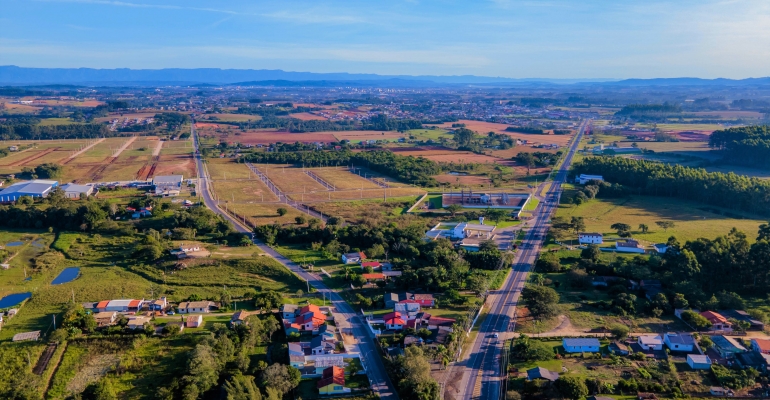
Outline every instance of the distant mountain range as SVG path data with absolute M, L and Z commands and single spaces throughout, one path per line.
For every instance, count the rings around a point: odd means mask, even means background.
M 354 85 L 359 86 L 407 86 L 467 85 L 498 86 L 588 84 L 642 86 L 737 85 L 770 85 L 770 78 L 753 78 L 741 80 L 686 78 L 632 79 L 623 80 L 601 79 L 558 79 L 538 78 L 518 79 L 469 75 L 455 76 L 423 76 L 331 73 L 295 72 L 279 70 L 224 69 L 206 68 L 182 69 L 177 68 L 159 69 L 129 69 L 55 68 L 30 68 L 14 66 L 0 66 L 0 85 L 20 86 L 29 85 L 88 85 L 92 86 L 171 85 L 230 85 L 253 86 L 313 86 L 318 87 Z

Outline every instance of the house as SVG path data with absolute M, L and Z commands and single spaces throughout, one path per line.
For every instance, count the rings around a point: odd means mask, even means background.
M 12 339 L 13 342 L 28 341 L 36 341 L 40 339 L 41 331 L 30 331 L 32 332 L 27 332 L 15 334 Z
M 731 359 L 729 358 L 734 358 L 735 355 L 739 353 L 745 352 L 748 350 L 735 340 L 735 339 L 721 335 L 711 336 L 711 339 L 714 344 L 714 349 L 721 357 Z
M 700 313 L 700 315 L 706 318 L 711 324 L 710 331 L 719 331 L 732 332 L 732 323 L 729 322 L 726 317 L 718 313 L 711 311 L 705 311 Z
M 93 195 L 94 191 L 94 187 L 89 185 L 83 185 L 68 183 L 61 186 L 61 189 L 65 192 L 65 197 L 71 199 L 80 199 L 81 196 L 86 197 Z
M 394 311 L 396 311 L 405 314 L 415 314 L 420 311 L 420 304 L 413 300 L 404 300 L 397 303 L 394 307 Z
M 280 307 L 280 310 L 282 319 L 286 320 L 290 320 L 292 323 L 296 317 L 296 313 L 298 309 L 298 306 L 293 304 L 285 304 Z
M 638 253 L 642 254 L 646 252 L 643 247 L 639 243 L 639 242 L 633 239 L 625 239 L 627 240 L 615 242 L 615 251 L 619 252 L 632 253 Z
M 413 294 L 412 299 L 413 300 L 419 303 L 421 307 L 431 307 L 435 306 L 435 299 L 433 295 L 431 294 Z
M 191 302 L 181 302 L 177 308 L 178 308 L 179 313 L 192 313 L 196 312 L 203 313 L 208 313 L 217 308 L 216 303 L 209 301 L 195 301 Z
M 146 316 L 130 316 L 128 320 L 127 328 L 131 330 L 144 329 L 145 325 L 151 322 L 151 318 Z
M 414 294 L 406 292 L 407 293 L 389 293 L 385 295 L 385 308 L 395 308 L 396 304 L 402 301 L 407 300 L 411 300 L 419 304 L 421 308 L 424 307 L 431 307 L 435 306 L 435 297 L 431 294 Z
M 658 397 L 653 393 L 640 392 L 638 393 L 637 394 L 637 399 L 640 400 L 658 400 Z
M 136 312 L 140 311 L 145 303 L 145 300 L 127 299 L 120 299 L 118 300 L 102 301 L 96 304 L 95 312 L 106 312 L 113 311 L 121 313 Z
M 654 243 L 653 248 L 657 253 L 661 254 L 665 254 L 668 248 L 669 247 L 665 244 L 655 244 Z
M 367 284 L 368 283 L 380 281 L 384 281 L 386 277 L 385 276 L 384 274 L 380 273 L 365 273 L 360 275 L 366 280 Z
M 685 333 L 668 333 L 664 335 L 664 342 L 669 349 L 673 351 L 692 352 L 695 348 L 695 341 L 692 335 Z
M 155 194 L 158 195 L 164 194 L 163 195 L 169 194 L 173 192 L 177 193 L 181 189 L 183 180 L 184 180 L 182 175 L 169 175 L 165 176 L 155 176 L 152 181 L 152 183 L 155 188 Z
M 286 322 L 289 322 L 289 326 L 297 326 L 300 330 L 312 332 L 316 334 L 321 325 L 325 324 L 326 319 L 326 315 L 322 313 L 319 307 L 310 303 L 296 311 L 296 316 L 293 322 L 285 321 L 284 324 L 286 327 Z
M 616 355 L 628 355 L 629 353 L 629 347 L 625 344 L 619 341 L 614 341 L 608 346 L 608 350 L 612 353 Z
M 387 329 L 392 330 L 402 330 L 406 322 L 402 317 L 402 314 L 399 312 L 394 312 L 383 315 L 383 320 L 385 324 Z
M 714 396 L 723 397 L 733 397 L 735 394 L 733 390 L 728 388 L 720 387 L 710 387 L 709 393 Z
M 664 343 L 663 338 L 659 335 L 640 335 L 637 341 L 638 345 L 644 350 L 651 351 L 656 351 L 663 350 Z
M 580 174 L 580 175 L 575 178 L 575 183 L 578 183 L 584 185 L 591 181 L 603 181 L 603 176 L 599 175 Z
M 594 233 L 582 232 L 578 234 L 578 240 L 579 244 L 594 244 L 598 245 L 603 243 L 603 234 L 599 233 Z
M 45 198 L 54 188 L 58 186 L 58 181 L 36 179 L 36 180 L 17 182 L 0 191 L 0 203 L 7 203 L 17 201 L 20 197 L 27 196 L 34 198 Z
M 344 264 L 353 264 L 361 262 L 361 261 L 366 259 L 366 255 L 362 252 L 352 252 L 354 253 L 349 253 L 341 255 L 341 259 Z
M 439 327 L 451 327 L 455 324 L 456 320 L 452 318 L 447 318 L 435 316 L 430 316 L 427 322 L 429 330 L 439 329 Z
M 203 316 L 201 315 L 191 315 L 186 317 L 185 326 L 188 328 L 197 328 L 203 325 Z
M 471 237 L 485 239 L 491 239 L 494 235 L 494 231 L 496 230 L 496 226 L 485 225 L 482 223 L 476 224 L 463 222 L 455 226 L 452 233 L 452 237 L 456 239 L 471 238 Z M 483 222 L 483 220 L 479 221 Z
M 330 355 L 326 356 L 322 356 L 316 357 L 314 361 L 316 374 L 323 374 L 323 371 L 329 368 L 333 367 L 344 368 L 345 363 L 342 355 Z
M 97 323 L 97 327 L 102 327 L 112 325 L 114 324 L 117 317 L 117 312 L 113 311 L 109 311 L 105 312 L 99 312 L 94 315 L 94 319 Z
M 10 152 L 13 152 L 18 151 L 19 147 L 14 145 L 10 146 L 8 147 L 10 148 L 8 148 Z
M 540 367 L 536 367 L 526 371 L 527 375 L 527 380 L 532 381 L 538 379 L 544 379 L 553 382 L 559 378 L 559 374 L 557 372 L 553 372 L 547 369 Z
M 333 366 L 323 370 L 321 379 L 318 381 L 317 385 L 320 395 L 326 395 L 348 393 L 350 392 L 350 388 L 343 387 L 345 386 L 344 368 Z
M 300 370 L 304 369 L 305 365 L 306 359 L 304 355 L 292 355 L 290 354 L 289 358 L 291 366 Z
M 743 368 L 752 368 L 758 371 L 762 371 L 767 369 L 768 363 L 766 357 L 763 356 L 763 354 L 755 352 L 744 352 L 742 353 L 737 353 L 735 356 L 735 360 L 738 365 Z
M 167 298 L 165 297 L 161 297 L 161 298 L 153 301 L 148 304 L 148 309 L 151 311 L 164 311 L 168 306 Z
M 331 342 L 323 340 L 324 338 L 321 336 L 316 336 L 311 339 L 309 346 L 311 355 L 316 355 L 333 354 L 335 349 L 335 344 Z
M 259 314 L 259 311 L 249 311 L 239 310 L 232 315 L 230 322 L 232 326 L 236 326 L 246 322 L 246 318 Z
M 599 340 L 595 338 L 563 338 L 563 347 L 567 353 L 577 353 L 588 352 L 592 353 L 599 352 L 600 346 Z
M 367 262 L 362 262 L 361 264 L 361 268 L 363 269 L 367 269 L 365 268 L 370 267 L 374 270 L 377 270 L 382 268 L 382 264 L 380 262 L 376 261 L 371 261 Z
M 662 286 L 659 280 L 640 280 L 639 286 L 644 292 L 645 296 L 648 300 L 652 300 L 655 296 L 663 291 Z
M 759 339 L 755 338 L 751 339 L 750 346 L 753 351 L 759 353 L 766 354 L 770 354 L 770 339 Z
M 756 330 L 760 331 L 764 330 L 765 324 L 761 321 L 756 319 L 746 312 L 742 310 L 721 310 L 720 314 L 729 319 L 733 319 L 749 323 L 749 330 Z
M 301 325 L 291 322 L 287 320 L 284 320 L 283 323 L 285 335 L 289 335 L 293 333 L 299 333 L 302 327 Z
M 337 341 L 336 331 L 336 327 L 326 324 L 322 324 L 318 330 L 318 334 L 324 341 L 335 342 Z
M 694 370 L 710 370 L 712 362 L 710 358 L 706 355 L 694 354 L 688 354 L 686 360 L 687 364 Z

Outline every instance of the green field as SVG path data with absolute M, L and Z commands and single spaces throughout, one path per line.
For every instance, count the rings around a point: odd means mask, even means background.
M 451 139 L 453 136 L 446 131 L 442 129 L 414 129 L 408 131 L 409 134 L 415 137 L 416 140 L 432 140 L 437 141 L 442 138 Z
M 623 199 L 593 199 L 579 206 L 561 204 L 555 215 L 569 219 L 574 216 L 584 218 L 586 225 L 586 231 L 603 233 L 610 236 L 616 236 L 616 232 L 609 228 L 612 224 L 619 222 L 631 225 L 634 238 L 649 242 L 658 243 L 664 242 L 673 235 L 681 242 L 702 237 L 713 239 L 718 236 L 725 235 L 734 227 L 746 233 L 751 241 L 755 239 L 759 224 L 768 222 L 759 217 L 741 214 L 711 206 L 665 197 L 641 196 L 631 196 Z M 655 221 L 673 221 L 676 226 L 666 231 L 656 225 Z M 642 233 L 636 228 L 641 224 L 649 225 L 648 233 Z M 561 198 L 565 199 L 572 194 L 567 193 Z

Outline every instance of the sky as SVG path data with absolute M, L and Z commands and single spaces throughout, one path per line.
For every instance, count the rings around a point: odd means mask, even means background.
M 770 76 L 770 1 L 764 0 L 606 0 L 465 0 L 311 1 L 89 0 L 0 0 L 0 64 L 26 67 L 155 68 L 193 68 L 280 69 L 288 71 L 372 73 L 391 75 L 471 75 L 516 78 L 607 78 L 611 79 L 668 77 L 739 78 Z

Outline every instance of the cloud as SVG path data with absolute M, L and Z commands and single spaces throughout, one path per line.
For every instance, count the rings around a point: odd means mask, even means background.
M 229 10 L 211 8 L 193 7 L 159 4 L 155 4 L 137 3 L 112 0 L 34 0 L 37 1 L 63 3 L 75 3 L 101 5 L 105 5 L 136 8 L 148 8 L 174 10 L 189 10 L 207 12 L 229 14 L 237 15 L 239 13 L 235 11 Z

